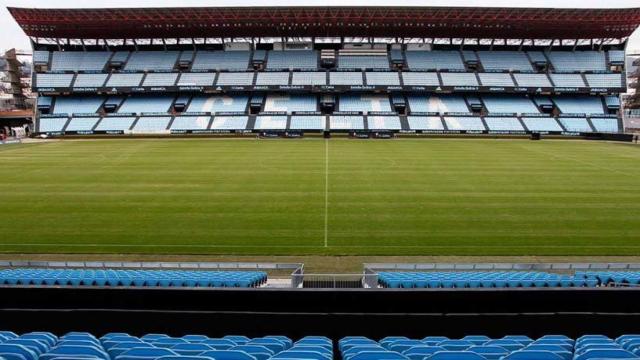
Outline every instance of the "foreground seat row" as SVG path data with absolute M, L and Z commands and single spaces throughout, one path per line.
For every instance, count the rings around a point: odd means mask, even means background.
M 0 270 L 0 285 L 72 286 L 113 286 L 158 287 L 240 287 L 245 288 L 262 286 L 267 280 L 267 273 L 250 271 L 197 271 L 175 270 L 111 270 L 59 269 L 10 269 Z
M 433 272 L 397 272 L 379 272 L 379 286 L 389 288 L 520 288 L 543 287 L 594 287 L 615 285 L 620 286 L 640 286 L 640 272 L 577 272 L 573 274 L 563 274 L 543 272 L 495 271 Z
M 321 336 L 308 336 L 295 341 L 285 336 L 270 335 L 258 338 L 231 335 L 217 338 L 213 338 L 203 335 L 188 335 L 176 338 L 165 334 L 150 334 L 140 337 L 133 336 L 126 333 L 109 333 L 99 338 L 84 332 L 71 332 L 60 337 L 48 332 L 33 332 L 20 335 L 10 331 L 0 331 L 0 359 L 7 360 L 236 360 L 333 360 L 333 342 L 328 338 Z M 420 339 L 412 339 L 401 336 L 389 336 L 378 341 L 360 336 L 345 337 L 338 342 L 338 353 L 343 360 L 584 360 L 607 359 L 640 359 L 640 335 L 627 334 L 614 339 L 601 335 L 585 335 L 574 340 L 562 335 L 548 335 L 535 339 L 520 335 L 511 335 L 496 339 L 474 334 L 456 340 L 441 336 L 430 336 Z

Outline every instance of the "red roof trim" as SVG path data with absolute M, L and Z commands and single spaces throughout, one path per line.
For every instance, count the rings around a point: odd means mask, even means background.
M 172 38 L 211 37 L 244 37 L 317 36 L 430 37 L 554 39 L 599 38 L 621 38 L 629 36 L 640 24 L 640 8 L 614 9 L 491 8 L 399 7 L 245 7 L 227 8 L 202 7 L 198 8 L 58 9 L 41 9 L 9 8 L 10 12 L 27 35 L 34 37 L 63 38 Z

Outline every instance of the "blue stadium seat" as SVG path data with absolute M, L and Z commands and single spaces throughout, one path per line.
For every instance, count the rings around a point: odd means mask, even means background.
M 432 355 L 425 357 L 425 360 L 486 360 L 486 358 L 476 353 L 468 351 L 440 351 L 442 352 L 437 352 Z
M 564 360 L 562 356 L 552 352 L 543 350 L 518 350 L 520 351 L 515 351 L 504 357 L 503 360 Z

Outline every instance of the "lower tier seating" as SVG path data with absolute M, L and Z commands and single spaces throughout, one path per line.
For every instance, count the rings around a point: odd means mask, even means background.
M 286 336 L 274 335 L 252 338 L 240 335 L 230 335 L 214 338 L 205 335 L 193 334 L 176 337 L 157 333 L 147 334 L 139 337 L 123 332 L 107 333 L 101 337 L 85 332 L 70 332 L 60 336 L 45 331 L 31 332 L 19 335 L 12 331 L 0 331 L 0 357 L 7 360 L 67 360 L 71 359 L 108 360 L 237 360 L 331 360 L 335 359 L 352 360 L 585 360 L 608 359 L 638 359 L 640 355 L 640 335 L 628 334 L 613 338 L 596 334 L 584 335 L 575 339 L 562 335 L 546 335 L 536 338 L 520 335 L 507 335 L 496 339 L 482 335 L 469 335 L 459 338 L 432 335 L 421 338 L 410 338 L 403 336 L 388 336 L 377 341 L 363 336 L 349 336 L 338 340 L 335 355 L 333 340 L 323 336 L 307 336 L 295 341 Z
M 380 287 L 397 288 L 513 288 L 520 287 L 524 288 L 537 287 L 592 287 L 614 285 L 640 285 L 640 272 L 577 272 L 573 274 L 564 274 L 544 272 L 504 271 L 476 271 L 444 272 L 440 271 L 424 272 L 378 272 Z
M 560 335 L 547 335 L 536 339 L 521 335 L 509 335 L 499 338 L 491 338 L 481 335 L 471 335 L 460 338 L 452 339 L 442 336 L 428 336 L 421 339 L 412 339 L 402 336 L 389 336 L 377 341 L 365 337 L 357 336 L 345 337 L 339 341 L 338 349 L 343 360 L 510 360 L 584 360 L 607 359 L 637 359 L 640 355 L 640 335 L 623 335 L 614 339 L 601 335 L 585 335 L 575 339 Z
M 124 286 L 147 287 L 256 287 L 265 283 L 267 279 L 267 274 L 263 272 L 243 271 L 203 271 L 169 270 L 144 270 L 84 269 L 39 269 L 19 268 L 0 270 L 0 285 L 32 285 L 41 286 L 45 285 L 72 286 Z
M 311 360 L 333 360 L 333 344 L 330 339 L 320 336 L 307 336 L 296 341 L 284 336 L 273 335 L 256 338 L 235 335 L 213 338 L 203 335 L 187 335 L 180 337 L 173 337 L 163 334 L 149 334 L 139 337 L 133 336 L 126 333 L 109 333 L 99 338 L 87 332 L 71 332 L 59 337 L 49 332 L 33 332 L 19 335 L 11 331 L 0 331 L 0 358 L 7 360 L 152 360 L 160 359 L 165 360 L 283 360 L 288 359 Z

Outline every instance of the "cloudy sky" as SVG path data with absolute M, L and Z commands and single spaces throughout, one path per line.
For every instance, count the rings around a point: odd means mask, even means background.
M 29 43 L 27 38 L 11 17 L 6 8 L 7 6 L 24 7 L 64 7 L 68 8 L 83 7 L 160 7 L 183 6 L 231 6 L 248 6 L 263 5 L 267 3 L 263 0 L 200 0 L 132 0 L 65 0 L 61 1 L 45 0 L 0 0 L 0 50 L 14 47 L 25 49 L 29 48 Z M 454 6 L 535 7 L 595 8 L 604 7 L 618 7 L 622 8 L 635 7 L 640 7 L 640 1 L 634 0 L 533 0 L 526 1 L 518 0 L 431 0 L 427 3 L 432 6 Z M 372 5 L 384 6 L 394 2 L 390 0 L 333 0 L 273 0 L 268 4 L 281 6 L 296 5 L 314 5 L 318 6 L 347 5 L 361 6 Z M 640 31 L 636 31 L 632 38 L 628 49 L 640 51 Z M 404 0 L 400 3 L 405 6 L 416 5 L 425 5 L 426 0 Z

